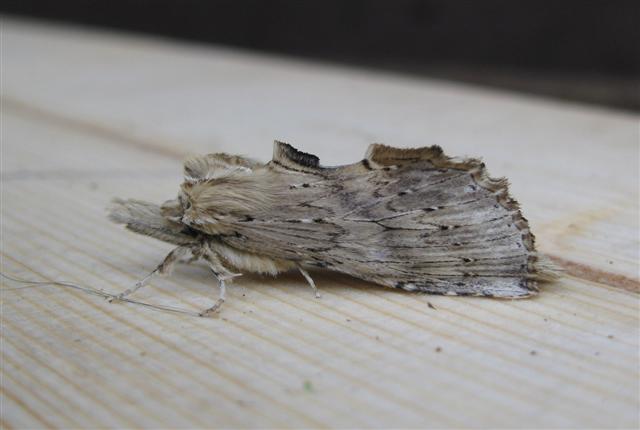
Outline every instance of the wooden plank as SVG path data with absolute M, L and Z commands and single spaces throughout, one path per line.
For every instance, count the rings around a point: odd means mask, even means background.
M 292 273 L 273 279 L 246 275 L 234 284 L 220 319 L 201 319 L 118 305 L 63 287 L 28 287 L 5 281 L 2 290 L 2 427 L 639 427 L 638 247 L 638 120 L 635 116 L 425 80 L 330 67 L 215 48 L 31 24 L 2 19 L 2 272 L 23 278 L 66 280 L 113 292 L 122 291 L 155 266 L 171 246 L 130 234 L 105 220 L 104 208 L 114 195 L 162 201 L 176 194 L 182 154 L 223 150 L 268 159 L 272 138 L 288 139 L 332 164 L 357 160 L 372 140 L 407 146 L 439 143 L 451 154 L 483 155 L 493 174 L 508 176 L 538 236 L 539 248 L 567 266 L 569 274 L 533 300 L 515 301 L 420 296 L 380 288 L 346 277 L 322 272 L 312 273 L 324 296 L 316 301 L 302 278 Z M 138 293 L 140 300 L 197 311 L 211 304 L 216 292 L 204 266 L 186 266 Z

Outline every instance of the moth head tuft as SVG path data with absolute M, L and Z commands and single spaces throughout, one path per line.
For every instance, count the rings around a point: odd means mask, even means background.
M 253 170 L 259 163 L 243 157 L 229 155 L 221 153 L 193 156 L 186 159 L 184 163 L 184 182 L 193 184 L 235 175 L 244 175 L 251 174 Z

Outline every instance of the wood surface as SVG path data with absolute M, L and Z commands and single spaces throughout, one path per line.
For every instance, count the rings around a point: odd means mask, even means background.
M 105 208 L 113 197 L 139 198 L 156 202 L 175 197 L 181 177 L 181 161 L 185 154 L 225 151 L 269 160 L 273 139 L 288 141 L 307 152 L 318 154 L 325 166 L 361 160 L 368 143 L 379 142 L 406 147 L 439 144 L 451 155 L 482 156 L 493 176 L 507 176 L 537 239 L 538 248 L 566 268 L 565 276 L 533 299 L 516 301 L 418 295 L 379 287 L 351 278 L 320 271 L 311 273 L 324 296 L 316 300 L 301 275 L 293 273 L 274 278 L 242 276 L 228 289 L 228 301 L 218 317 L 207 319 L 156 311 L 129 304 L 110 304 L 101 298 L 59 286 L 29 286 L 2 280 L 2 369 L 1 428 L 321 428 L 326 427 L 427 428 L 639 428 L 639 155 L 638 116 L 450 83 L 291 60 L 228 49 L 25 22 L 2 17 L 2 83 L 1 272 L 28 280 L 63 280 L 118 294 L 155 268 L 172 246 L 132 234 L 106 220 Z M 134 296 L 139 300 L 197 311 L 212 305 L 218 291 L 205 265 L 182 266 L 169 278 L 160 278 Z

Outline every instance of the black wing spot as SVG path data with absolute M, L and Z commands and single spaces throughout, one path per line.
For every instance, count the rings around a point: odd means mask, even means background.
M 463 226 L 460 225 L 441 225 L 439 226 L 440 230 L 446 230 L 457 229 Z
M 319 167 L 319 159 L 317 156 L 297 150 L 292 146 L 286 143 L 281 142 L 281 147 L 286 157 L 292 161 L 298 164 L 303 166 L 315 168 Z
M 315 261 L 311 263 L 310 264 L 316 267 L 322 268 L 326 268 L 330 266 L 331 264 L 327 262 L 321 261 Z
M 438 227 L 442 230 L 447 230 L 456 229 L 461 227 L 461 225 L 441 225 Z

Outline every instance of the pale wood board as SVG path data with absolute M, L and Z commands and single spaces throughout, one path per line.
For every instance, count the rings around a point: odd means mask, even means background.
M 515 301 L 425 296 L 384 289 L 357 280 L 324 272 L 312 273 L 324 296 L 317 301 L 300 276 L 294 273 L 274 278 L 244 276 L 235 282 L 219 318 L 205 319 L 159 312 L 124 304 L 110 304 L 100 298 L 56 286 L 14 289 L 22 285 L 2 280 L 2 428 L 175 427 L 418 427 L 637 428 L 639 424 L 639 144 L 637 116 L 436 81 L 416 79 L 189 44 L 23 22 L 2 18 L 2 273 L 32 280 L 65 280 L 113 292 L 122 291 L 155 267 L 172 246 L 132 234 L 106 220 L 105 208 L 112 197 L 133 197 L 159 202 L 174 196 L 180 181 L 180 160 L 186 153 L 226 151 L 269 160 L 272 139 L 283 139 L 319 156 L 326 165 L 354 162 L 374 140 L 400 146 L 442 145 L 448 154 L 483 156 L 493 176 L 507 175 L 538 239 L 539 249 L 567 266 L 567 275 L 533 300 Z M 137 294 L 138 299 L 198 311 L 210 305 L 218 292 L 205 266 L 180 266 L 172 277 L 158 279 Z

